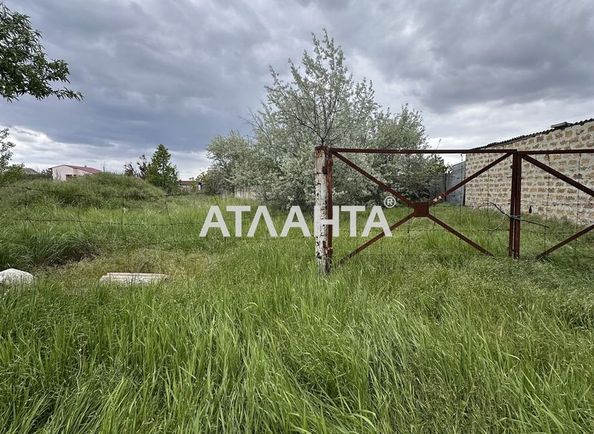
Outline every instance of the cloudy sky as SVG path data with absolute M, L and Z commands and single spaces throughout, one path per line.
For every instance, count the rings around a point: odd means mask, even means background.
M 5 0 L 7 7 L 30 15 L 33 25 L 43 33 L 45 46 L 51 58 L 64 58 L 71 66 L 71 87 L 84 93 L 84 102 L 45 100 L 40 102 L 27 97 L 12 103 L 0 102 L 0 125 L 11 127 L 16 161 L 38 169 L 61 163 L 82 164 L 115 170 L 161 143 L 168 145 L 183 178 L 194 176 L 208 165 L 204 150 L 211 138 L 233 129 L 249 134 L 246 122 L 250 109 L 257 109 L 269 79 L 268 65 L 285 72 L 288 58 L 298 59 L 311 45 L 311 34 L 325 28 L 342 46 L 355 77 L 372 79 L 380 103 L 397 111 L 404 102 L 422 111 L 432 147 L 468 148 L 525 133 L 544 130 L 554 123 L 594 118 L 594 3 L 590 0 L 504 0 L 412 1 L 202 0 Z

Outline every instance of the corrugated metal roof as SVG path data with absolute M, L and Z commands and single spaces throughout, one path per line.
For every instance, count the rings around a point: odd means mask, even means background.
M 561 126 L 556 128 L 550 128 L 546 130 L 529 134 L 523 135 L 497 142 L 495 142 L 482 146 L 472 149 L 481 149 L 501 145 L 505 145 L 511 143 L 529 138 L 535 137 L 539 135 L 546 134 L 550 133 L 554 131 L 559 131 L 571 127 L 579 125 L 583 125 L 590 122 L 594 122 L 594 118 L 588 119 L 572 123 L 565 123 Z

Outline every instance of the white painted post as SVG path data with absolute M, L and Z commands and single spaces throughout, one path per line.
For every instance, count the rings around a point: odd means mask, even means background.
M 315 205 L 317 217 L 314 222 L 315 246 L 316 259 L 320 274 L 327 274 L 330 272 L 332 263 L 332 227 L 320 223 L 324 220 L 332 219 L 332 159 L 326 146 L 317 146 L 315 150 Z

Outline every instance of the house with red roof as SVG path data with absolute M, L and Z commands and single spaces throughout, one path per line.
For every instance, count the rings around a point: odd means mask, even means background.
M 101 173 L 101 171 L 97 169 L 90 167 L 86 166 L 66 165 L 60 165 L 51 167 L 52 173 L 52 178 L 57 181 L 65 181 L 75 177 L 91 175 Z

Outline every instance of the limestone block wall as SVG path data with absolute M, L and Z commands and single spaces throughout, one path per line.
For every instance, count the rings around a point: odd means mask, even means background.
M 535 214 L 544 218 L 563 219 L 580 224 L 594 223 L 594 198 L 525 161 L 522 165 L 522 214 Z M 487 146 L 490 149 L 544 150 L 561 149 L 594 149 L 594 120 L 590 120 L 551 130 Z M 475 208 L 494 208 L 494 204 L 509 212 L 511 188 L 511 157 L 510 157 L 466 185 L 466 205 Z M 535 155 L 534 158 L 587 186 L 594 189 L 594 154 L 590 153 L 583 154 L 549 155 Z M 472 174 L 503 154 L 468 154 L 466 161 L 466 177 Z

